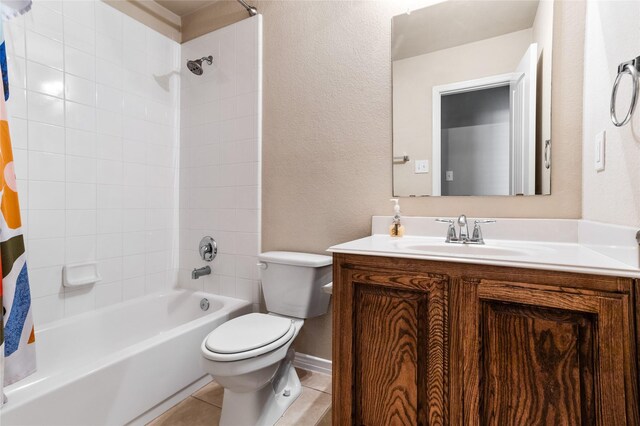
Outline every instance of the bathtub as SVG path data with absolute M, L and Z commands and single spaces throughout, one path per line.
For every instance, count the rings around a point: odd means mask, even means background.
M 200 344 L 209 332 L 229 319 L 252 311 L 250 302 L 187 290 L 176 290 L 162 294 L 155 294 L 48 324 L 36 330 L 38 371 L 33 375 L 4 389 L 9 401 L 0 411 L 1 426 L 24 425 L 122 425 L 131 422 L 140 423 L 144 414 L 151 412 L 189 386 L 203 380 L 204 375 L 200 361 Z M 207 312 L 200 309 L 201 298 L 207 298 L 211 304 Z

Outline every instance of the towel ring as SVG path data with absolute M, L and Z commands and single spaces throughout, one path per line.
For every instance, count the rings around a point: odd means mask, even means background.
M 639 79 L 637 67 L 640 66 L 640 57 L 636 58 L 636 59 L 620 64 L 618 68 L 618 73 L 613 86 L 611 97 L 610 110 L 611 120 L 616 127 L 621 127 L 627 124 L 631 119 L 637 105 L 639 84 Z M 625 74 L 629 74 L 632 80 L 633 88 L 632 96 L 629 108 L 623 120 L 619 121 L 616 114 L 615 106 L 618 88 L 622 77 Z

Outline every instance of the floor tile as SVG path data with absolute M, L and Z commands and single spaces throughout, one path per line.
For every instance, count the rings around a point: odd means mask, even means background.
M 208 384 L 194 393 L 192 396 L 203 401 L 214 405 L 218 407 L 222 407 L 224 388 L 214 381 L 213 381 Z
M 276 424 L 276 426 L 288 426 L 292 425 L 301 426 L 315 426 L 331 405 L 331 397 L 329 394 L 305 387 L 300 395 L 297 399 L 287 410 L 280 420 Z
M 317 426 L 332 426 L 332 410 L 330 406 L 328 409 L 320 420 L 316 425 Z
M 330 375 L 304 370 L 298 368 L 296 370 L 302 385 L 319 391 L 331 394 L 332 390 L 332 379 Z
M 189 397 L 178 404 L 147 425 L 150 426 L 207 426 L 219 424 L 221 409 L 198 399 L 193 397 Z

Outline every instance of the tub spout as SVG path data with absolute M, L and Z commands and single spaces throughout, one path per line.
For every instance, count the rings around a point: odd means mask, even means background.
M 204 267 L 200 268 L 194 268 L 192 272 L 192 279 L 197 279 L 202 276 L 211 274 L 211 269 L 208 265 Z

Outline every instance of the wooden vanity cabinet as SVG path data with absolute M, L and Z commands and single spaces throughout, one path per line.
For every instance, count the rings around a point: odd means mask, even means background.
M 468 264 L 341 254 L 334 254 L 333 369 L 333 425 L 638 425 L 638 346 L 635 327 L 640 327 L 638 292 L 638 283 L 631 279 Z

